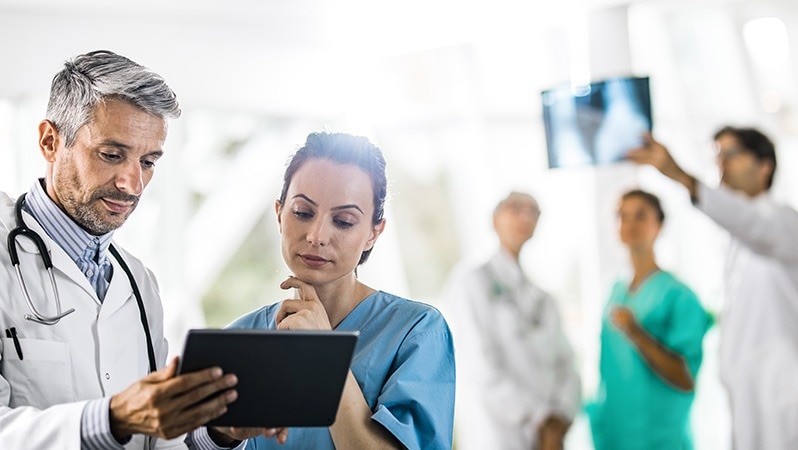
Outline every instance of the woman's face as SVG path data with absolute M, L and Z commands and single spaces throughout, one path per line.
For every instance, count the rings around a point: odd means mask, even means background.
M 284 205 L 276 204 L 279 229 L 282 237 L 282 251 L 283 257 L 293 274 L 300 279 L 315 286 L 319 286 L 348 276 L 352 276 L 363 251 L 370 250 L 384 227 L 384 221 L 372 226 L 372 218 L 374 209 L 372 184 L 368 174 L 356 166 L 340 164 L 326 159 L 309 159 L 294 174 L 287 190 Z
M 660 231 L 661 227 L 656 209 L 642 198 L 635 196 L 631 196 L 621 201 L 618 212 L 618 216 L 620 224 L 620 238 L 623 243 L 632 248 L 648 248 L 652 247 Z

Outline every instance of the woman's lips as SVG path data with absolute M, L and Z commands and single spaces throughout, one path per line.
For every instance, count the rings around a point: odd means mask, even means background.
M 317 268 L 329 263 L 329 260 L 316 255 L 300 254 L 300 259 L 307 265 L 311 267 Z

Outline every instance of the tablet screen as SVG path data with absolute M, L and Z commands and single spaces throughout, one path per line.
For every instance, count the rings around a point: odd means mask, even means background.
M 329 426 L 334 422 L 343 387 L 347 376 L 358 335 L 357 331 L 291 331 L 224 329 L 193 329 L 188 333 L 178 373 L 185 373 L 215 366 L 221 367 L 225 373 L 235 373 L 239 381 L 235 388 L 238 392 L 238 399 L 229 405 L 225 414 L 209 423 L 210 425 L 248 427 L 286 427 Z

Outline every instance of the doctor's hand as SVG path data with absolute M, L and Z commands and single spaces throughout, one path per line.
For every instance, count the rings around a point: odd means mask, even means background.
M 218 367 L 176 376 L 178 358 L 174 358 L 168 366 L 145 377 L 111 398 L 110 407 L 111 432 L 118 441 L 134 434 L 143 434 L 160 438 L 171 439 L 201 426 L 226 412 L 228 404 L 236 400 L 237 392 L 231 389 L 238 381 L 234 374 L 224 375 Z M 223 391 L 228 391 L 204 401 L 207 397 Z
M 540 450 L 563 450 L 565 435 L 570 425 L 568 421 L 563 418 L 554 415 L 550 415 L 540 425 L 537 430 L 538 440 L 538 444 L 537 448 Z
M 288 433 L 288 428 L 265 428 L 243 427 L 212 427 L 208 426 L 208 432 L 210 437 L 217 445 L 225 447 L 232 447 L 239 442 L 247 439 L 262 436 L 269 438 L 275 438 L 278 444 L 282 445 L 287 441 Z
M 653 139 L 650 133 L 643 134 L 643 146 L 629 151 L 626 155 L 626 158 L 638 164 L 647 164 L 653 166 L 667 176 L 673 178 L 680 170 L 668 151 L 661 143 Z
M 682 184 L 689 189 L 692 195 L 695 188 L 695 179 L 684 171 L 675 161 L 667 149 L 659 142 L 655 140 L 650 133 L 646 133 L 643 137 L 644 141 L 644 146 L 631 150 L 626 154 L 626 158 L 638 164 L 647 164 L 653 166 L 666 176 Z
M 280 284 L 281 289 L 287 289 L 296 288 L 299 299 L 288 299 L 284 300 L 276 316 L 277 329 L 282 330 L 331 330 L 332 328 L 328 315 L 313 286 L 295 277 L 291 276 Z

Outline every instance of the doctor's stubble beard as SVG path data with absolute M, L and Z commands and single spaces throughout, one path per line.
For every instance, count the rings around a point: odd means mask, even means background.
M 126 194 L 113 189 L 101 189 L 94 192 L 88 202 L 78 202 L 71 193 L 67 198 L 73 210 L 71 214 L 76 223 L 85 229 L 91 234 L 96 235 L 102 235 L 121 227 L 130 215 L 135 209 L 139 201 L 139 197 L 131 194 Z M 125 214 L 114 213 L 100 210 L 105 207 L 100 204 L 102 198 L 126 202 L 131 202 L 130 210 Z M 103 218 L 103 213 L 121 217 L 120 223 L 112 223 Z

